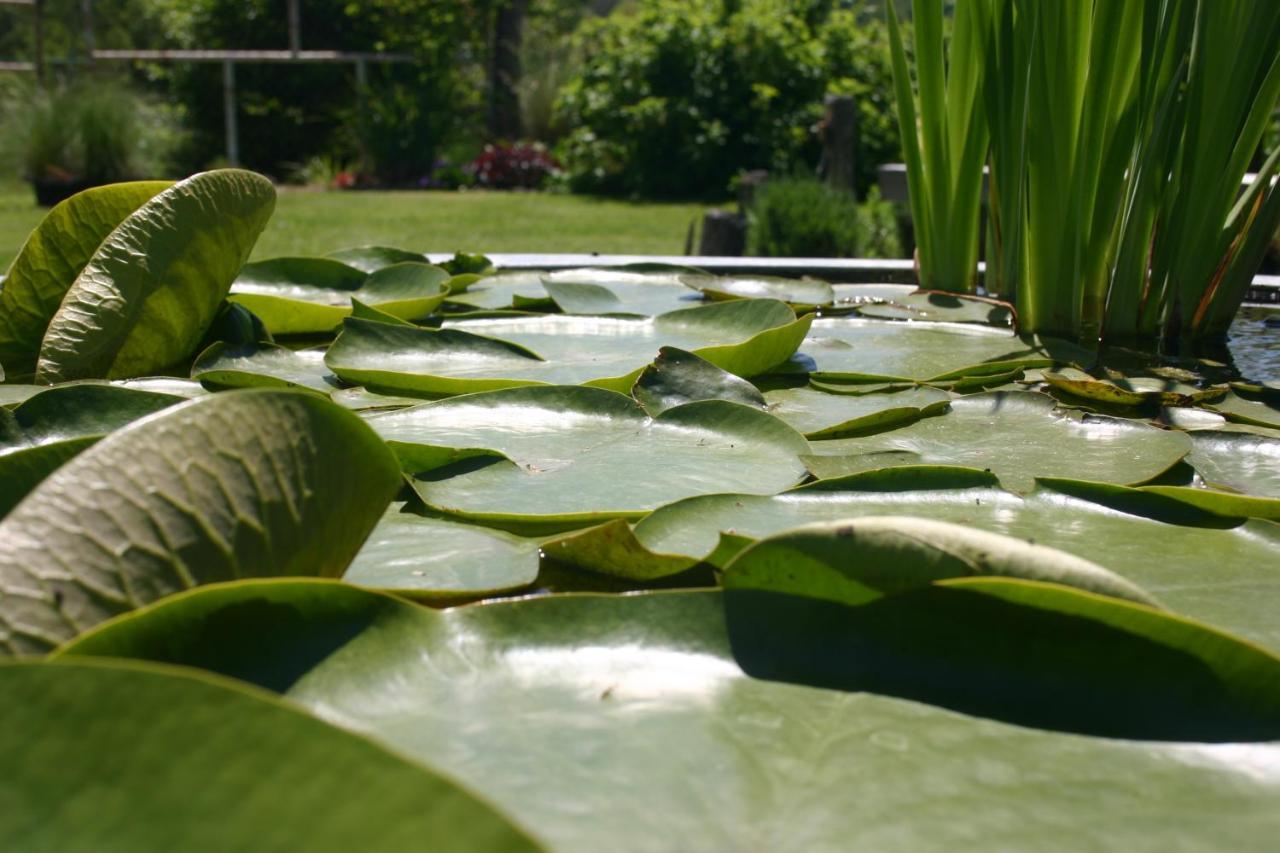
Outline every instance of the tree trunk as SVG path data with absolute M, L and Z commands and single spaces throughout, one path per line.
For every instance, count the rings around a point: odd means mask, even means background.
M 489 79 L 488 131 L 491 139 L 515 140 L 521 136 L 521 118 L 517 86 L 521 77 L 520 54 L 524 20 L 530 0 L 508 0 L 499 7 L 495 16 Z

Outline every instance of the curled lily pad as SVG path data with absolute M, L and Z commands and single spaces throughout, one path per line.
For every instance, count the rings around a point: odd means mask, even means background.
M 834 394 L 804 386 L 769 391 L 765 395 L 771 413 L 785 421 L 812 440 L 830 439 L 880 431 L 911 423 L 923 417 L 943 413 L 949 408 L 951 397 L 947 392 L 934 388 L 908 385 L 904 389 L 881 393 L 857 395 Z
M 705 561 L 721 569 L 750 542 L 805 524 L 884 515 L 907 515 L 950 522 L 1041 544 L 1090 560 L 1143 587 L 1173 609 L 1231 630 L 1280 651 L 1280 629 L 1272 615 L 1280 600 L 1280 576 L 1269 568 L 1280 542 L 1280 531 L 1274 524 L 1223 515 L 1224 506 L 1206 507 L 1198 500 L 1187 500 L 1179 491 L 1147 486 L 1140 490 L 1073 480 L 1044 481 L 1028 495 L 1017 495 L 1000 488 L 993 475 L 974 469 L 925 466 L 881 470 L 817 483 L 772 496 L 729 494 L 694 497 L 663 506 L 631 527 L 620 521 L 610 530 L 603 525 L 553 540 L 543 546 L 554 558 L 589 570 L 648 580 L 673 574 Z M 1204 566 L 1217 567 L 1208 577 Z
M 13 376 L 33 373 L 44 334 L 67 292 L 108 235 L 126 218 L 155 195 L 170 186 L 167 181 L 124 182 L 93 188 L 74 195 L 56 205 L 30 235 L 9 270 L 0 293 L 0 361 Z
M 535 384 L 588 384 L 626 392 L 663 345 L 682 348 L 738 376 L 754 376 L 789 358 L 808 328 L 808 318 L 797 320 L 789 307 L 772 300 L 748 300 L 670 312 L 655 318 L 623 318 L 551 315 L 547 316 L 447 321 L 441 329 L 412 329 L 350 319 L 326 355 L 326 364 L 343 380 L 379 390 L 443 395 Z
M 664 502 L 727 488 L 766 494 L 794 485 L 804 476 L 799 457 L 808 445 L 798 433 L 764 412 L 726 401 L 702 401 L 672 408 L 651 419 L 634 399 L 607 390 L 567 386 L 520 388 L 463 396 L 370 417 L 367 422 L 389 443 L 409 472 L 427 472 L 412 482 L 425 504 L 447 513 L 494 522 L 573 526 L 614 517 L 636 517 Z
M 1219 399 L 1203 404 L 1208 409 L 1223 416 L 1232 421 L 1247 424 L 1252 424 L 1280 430 L 1280 390 L 1272 389 L 1256 386 L 1251 389 L 1244 386 L 1235 386 L 1232 391 Z
M 749 382 L 722 369 L 696 355 L 674 347 L 662 347 L 653 363 L 643 370 L 631 390 L 632 394 L 651 415 L 656 415 L 667 409 L 690 402 L 714 399 L 727 400 L 762 409 L 766 408 L 765 398 L 756 387 Z
M 313 349 L 294 350 L 275 344 L 260 344 L 236 346 L 219 343 L 209 348 L 198 357 L 192 367 L 192 377 L 215 388 L 251 388 L 256 387 L 295 388 L 328 394 L 341 386 L 338 380 L 328 369 L 324 360 L 325 351 Z
M 1059 371 L 1044 371 L 1041 376 L 1051 387 L 1078 398 L 1116 405 L 1133 407 L 1145 405 L 1174 406 L 1188 406 L 1222 397 L 1228 390 L 1226 386 L 1202 388 L 1173 380 L 1156 377 L 1108 378 L 1100 379 L 1075 368 L 1066 368 Z
M 71 286 L 45 332 L 36 371 L 36 381 L 48 383 L 81 378 L 122 378 L 154 374 L 191 356 L 214 318 L 230 286 L 274 210 L 275 192 L 269 181 L 253 172 L 225 169 L 195 175 L 164 190 L 139 207 L 106 237 Z
M 11 414 L 0 414 L 0 517 L 4 516 L 47 476 L 68 460 L 111 432 L 135 420 L 181 402 L 183 397 L 96 384 L 68 384 L 45 389 L 16 407 Z
M 448 305 L 458 309 L 488 311 L 510 309 L 516 307 L 531 310 L 552 309 L 556 306 L 542 285 L 543 273 L 539 271 L 512 271 L 487 275 L 469 284 L 464 291 L 452 293 L 445 299 Z
M 725 568 L 726 611 L 736 656 L 755 677 L 894 695 L 1027 725 L 1099 735 L 1196 740 L 1272 739 L 1280 726 L 1280 657 L 1208 626 L 1172 616 L 1140 603 L 1062 584 L 1066 580 L 1116 591 L 1106 572 L 1031 546 L 918 519 L 864 519 L 802 528 L 765 539 L 746 549 Z
M 343 575 L 345 581 L 362 586 L 389 590 L 409 597 L 441 602 L 476 598 L 526 588 L 536 580 L 539 568 L 539 541 L 422 512 L 405 503 L 393 503 L 374 529 Z
M 205 667 L 279 691 L 293 703 L 437 767 L 485 797 L 554 849 L 707 849 L 880 847 L 1019 846 L 1030 835 L 1086 845 L 1100 836 L 1121 844 L 1258 846 L 1280 822 L 1271 810 L 1280 782 L 1266 772 L 1280 753 L 1275 743 L 1197 743 L 1082 737 L 949 711 L 873 683 L 852 692 L 747 676 L 800 656 L 821 670 L 919 660 L 922 647 L 946 628 L 927 624 L 939 607 L 915 615 L 894 597 L 900 644 L 855 649 L 853 627 L 875 634 L 865 610 L 826 603 L 836 618 L 819 625 L 841 642 L 826 647 L 797 631 L 797 645 L 785 648 L 787 610 L 745 625 L 719 592 L 555 596 L 435 612 L 342 585 L 294 580 L 207 587 L 106 626 L 67 649 L 65 653 L 136 657 Z M 935 676 L 943 687 L 983 684 L 976 698 L 1003 705 L 1004 716 L 1028 715 L 1026 699 L 1044 686 L 1056 688 L 1057 723 L 1128 730 L 1147 716 L 1162 724 L 1147 730 L 1204 740 L 1237 740 L 1240 734 L 1268 734 L 1250 697 L 1274 700 L 1274 660 L 1144 607 L 1113 603 L 1126 620 L 1109 635 L 1095 610 L 1084 612 L 1090 631 L 1064 620 L 1070 638 L 1038 664 L 1029 658 L 1053 636 L 1010 642 L 1027 623 L 1054 626 L 1052 612 L 1021 619 L 1030 611 L 1095 599 L 1070 590 L 1051 602 L 1004 603 L 971 593 L 996 620 L 978 628 L 1007 646 L 978 680 L 950 678 L 937 662 L 899 674 L 901 680 Z M 959 637 L 951 653 L 967 676 L 982 665 L 976 644 Z M 1064 789 L 1089 791 L 1088 825 L 1079 822 L 1080 806 L 1062 795 Z M 992 801 L 1018 813 L 1016 825 L 988 820 Z M 301 615 L 303 624 L 284 632 L 273 618 L 282 608 Z M 1141 646 L 1153 653 L 1149 669 L 1128 654 Z M 352 609 L 374 617 L 352 631 Z M 705 768 L 715 768 L 723 784 L 706 785 Z M 1186 648 L 1188 637 L 1212 641 L 1200 650 Z M 314 589 L 330 588 L 328 612 Z M 1145 624 L 1126 624 L 1136 612 L 1150 616 Z
M 953 399 L 949 412 L 890 431 L 862 437 L 815 442 L 806 463 L 815 477 L 828 478 L 893 465 L 916 464 L 963 465 L 991 469 L 1010 490 L 1029 491 L 1037 477 L 1070 477 L 1122 484 L 1143 484 L 1168 470 L 1191 451 L 1191 444 L 1185 433 L 1164 430 L 1139 422 L 1060 409 L 1049 396 L 1033 392 L 990 392 Z
M 352 313 L 353 303 L 358 301 L 399 319 L 414 320 L 427 317 L 443 302 L 448 293 L 449 274 L 441 268 L 420 262 L 399 262 L 368 273 L 333 260 L 322 258 L 281 258 L 247 265 L 236 279 L 229 298 L 259 316 L 272 334 L 305 334 L 331 331 Z
M 835 298 L 831 285 L 824 281 L 812 278 L 799 279 L 757 275 L 716 276 L 701 274 L 687 274 L 680 277 L 682 283 L 712 299 L 720 300 L 751 298 L 767 298 L 781 300 L 801 309 L 811 309 L 831 305 Z
M 54 663 L 10 663 L 0 667 L 0 688 L 6 700 L 0 708 L 0 758 L 6 773 L 5 809 L 0 810 L 0 831 L 11 845 L 26 850 L 150 850 L 223 851 L 342 851 L 367 846 L 373 849 L 410 849 L 428 841 L 433 850 L 538 850 L 525 834 L 478 797 L 445 776 L 403 758 L 361 736 L 328 725 L 256 688 L 194 671 L 132 662 L 81 659 Z
M 393 455 L 358 417 L 315 395 L 287 391 L 259 390 L 216 394 L 185 402 L 116 431 L 51 474 L 0 523 L 0 654 L 35 655 L 114 615 L 198 583 L 269 574 L 340 575 L 402 482 Z
M 1267 498 L 1280 498 L 1280 438 L 1243 432 L 1198 430 L 1188 433 L 1193 446 L 1187 459 L 1208 484 L 1227 488 L 1241 493 Z
M 762 590 L 857 605 L 951 579 L 984 576 L 1013 578 L 1057 584 L 1153 607 L 1157 602 L 1140 587 L 1095 564 L 1065 552 L 1013 538 L 937 520 L 897 516 L 878 516 L 806 525 L 752 544 L 725 566 L 725 588 L 731 590 Z
M 394 264 L 409 262 L 422 263 L 426 260 L 424 255 L 399 248 L 375 245 L 349 248 L 331 252 L 326 257 L 371 274 Z

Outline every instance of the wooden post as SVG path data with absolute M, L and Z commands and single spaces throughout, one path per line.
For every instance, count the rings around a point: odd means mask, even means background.
M 489 71 L 489 100 L 488 131 L 491 139 L 516 140 L 522 131 L 519 100 L 516 88 L 521 76 L 520 49 L 523 36 L 523 23 L 527 12 L 529 0 L 506 0 L 497 9 L 494 20 L 492 54 Z
M 44 87 L 45 81 L 44 43 L 43 22 L 43 0 L 34 0 L 33 7 L 34 72 L 38 86 Z
M 300 19 L 299 0 L 288 0 L 288 24 L 289 46 L 290 52 L 296 57 L 301 50 L 300 31 Z
M 357 143 L 359 150 L 359 173 L 363 175 L 369 171 L 369 166 L 367 150 L 367 138 L 368 124 L 367 115 L 368 63 L 363 57 L 355 60 L 357 135 Z
M 823 152 L 819 172 L 829 186 L 852 192 L 856 190 L 856 153 L 858 137 L 856 104 L 851 96 L 829 95 L 824 99 L 825 115 L 819 127 L 823 143 Z
M 222 64 L 225 138 L 226 146 L 226 154 L 229 165 L 234 166 L 240 165 L 240 160 L 234 62 L 230 60 L 224 60 Z

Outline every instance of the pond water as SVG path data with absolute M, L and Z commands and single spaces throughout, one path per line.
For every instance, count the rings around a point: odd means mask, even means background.
M 1257 382 L 1280 382 L 1280 307 L 1246 307 L 1241 310 L 1232 325 L 1229 333 L 1228 346 L 1237 368 L 1244 377 Z

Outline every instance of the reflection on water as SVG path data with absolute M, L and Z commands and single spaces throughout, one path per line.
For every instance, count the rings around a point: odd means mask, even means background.
M 1251 380 L 1261 382 L 1280 382 L 1280 308 L 1243 308 L 1237 316 L 1229 332 L 1228 345 L 1236 367 L 1243 376 Z

